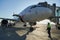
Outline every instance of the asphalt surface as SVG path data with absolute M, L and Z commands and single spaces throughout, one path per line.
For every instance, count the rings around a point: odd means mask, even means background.
M 60 30 L 56 29 L 56 27 L 54 25 L 52 25 L 52 29 L 51 29 L 51 38 L 48 37 L 48 34 L 46 29 L 47 28 L 45 24 L 37 24 L 36 26 L 33 26 L 34 27 L 34 30 L 31 33 L 30 30 L 29 30 L 30 28 L 28 26 L 27 27 L 23 27 L 23 26 L 20 27 L 19 25 L 14 27 L 8 27 L 8 28 L 4 28 L 0 26 L 0 40 L 60 40 Z M 19 27 L 18 27 L 19 26 Z

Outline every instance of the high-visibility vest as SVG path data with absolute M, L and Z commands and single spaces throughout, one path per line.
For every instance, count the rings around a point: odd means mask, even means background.
M 49 23 L 48 28 L 51 28 L 51 25 Z

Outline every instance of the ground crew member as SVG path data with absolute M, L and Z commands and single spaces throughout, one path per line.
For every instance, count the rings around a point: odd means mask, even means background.
M 51 38 L 51 31 L 50 33 L 51 29 L 51 24 L 49 22 L 47 26 L 47 31 L 49 36 L 47 37 Z

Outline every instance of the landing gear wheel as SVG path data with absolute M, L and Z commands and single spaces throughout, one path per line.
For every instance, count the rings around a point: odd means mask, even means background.
M 23 26 L 25 27 L 28 26 L 24 24 Z
M 33 27 L 30 27 L 30 32 L 31 32 L 35 29 Z

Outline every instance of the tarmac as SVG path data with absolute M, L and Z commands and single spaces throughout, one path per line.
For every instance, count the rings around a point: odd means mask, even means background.
M 23 27 L 23 24 L 22 23 L 18 24 L 20 23 L 16 24 L 15 26 L 11 27 L 4 28 L 0 26 L 0 40 L 60 40 L 60 30 L 56 29 L 55 25 L 51 25 L 52 29 L 51 30 L 51 38 L 48 37 L 48 34 L 46 28 L 47 30 L 47 25 L 45 24 L 38 24 L 34 26 L 33 25 L 34 29 L 31 33 L 29 30 L 29 27 L 31 26 L 27 25 L 27 27 Z

